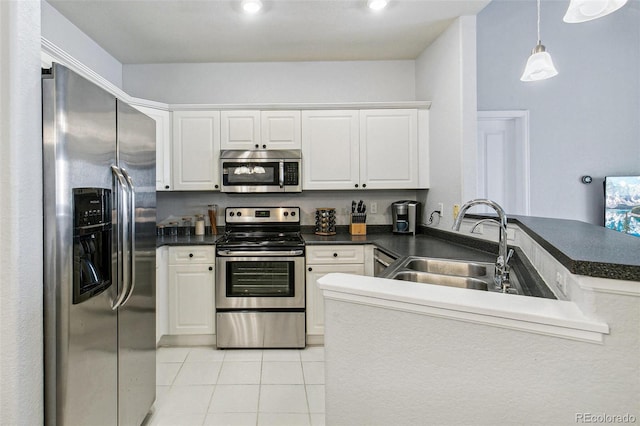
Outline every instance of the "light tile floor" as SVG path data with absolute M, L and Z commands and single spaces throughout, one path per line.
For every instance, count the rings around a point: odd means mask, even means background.
M 169 425 L 173 426 L 228 425 L 321 426 L 325 423 L 324 372 L 324 347 L 308 347 L 302 350 L 266 350 L 256 349 L 238 350 L 234 349 L 220 350 L 210 347 L 161 347 L 157 353 L 157 384 L 156 401 L 151 416 L 145 421 L 145 426 Z

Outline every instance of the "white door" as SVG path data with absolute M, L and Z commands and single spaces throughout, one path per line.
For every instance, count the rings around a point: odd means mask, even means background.
M 418 187 L 418 152 L 417 109 L 397 109 L 389 110 L 381 109 L 379 110 L 360 110 L 360 180 L 363 188 L 372 189 L 409 189 Z
M 169 333 L 174 335 L 189 334 L 215 334 L 214 277 L 214 265 L 198 264 L 191 265 L 169 265 Z
M 173 190 L 214 190 L 219 188 L 219 177 L 218 167 L 220 147 L 220 111 L 173 111 L 173 151 L 172 168 Z
M 359 114 L 357 110 L 315 110 L 302 112 L 302 142 L 303 172 L 303 189 L 319 190 L 324 189 L 355 189 L 359 187 Z
M 477 181 L 477 198 L 488 198 L 500 204 L 507 214 L 529 215 L 530 211 L 529 198 L 530 200 L 528 126 L 528 111 L 482 111 L 478 112 L 477 165 L 478 174 Z M 484 208 L 485 212 L 493 212 Z
M 261 136 L 263 147 L 265 149 L 282 149 L 297 150 L 301 149 L 301 115 L 300 111 L 261 111 L 261 127 L 262 131 Z
M 226 150 L 234 149 L 245 150 L 260 149 L 262 144 L 260 138 L 260 111 L 254 110 L 247 110 L 245 111 L 221 111 L 221 149 Z

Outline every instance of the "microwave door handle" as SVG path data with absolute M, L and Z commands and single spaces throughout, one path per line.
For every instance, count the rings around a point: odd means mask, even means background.
M 129 254 L 128 259 L 129 263 L 128 274 L 129 272 L 128 282 L 129 284 L 127 293 L 121 305 L 125 305 L 133 293 L 135 286 L 135 206 L 135 187 L 129 174 L 122 168 L 121 170 L 127 185 L 129 194 L 128 199 L 129 204 L 128 211 L 129 215 L 128 226 L 128 240 Z
M 284 160 L 280 160 L 279 163 L 279 184 L 280 188 L 284 188 Z

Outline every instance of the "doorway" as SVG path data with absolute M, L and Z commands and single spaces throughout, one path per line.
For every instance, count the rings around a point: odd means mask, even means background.
M 492 199 L 502 206 L 507 214 L 530 215 L 530 163 L 529 140 L 529 111 L 478 111 L 477 161 L 477 197 Z

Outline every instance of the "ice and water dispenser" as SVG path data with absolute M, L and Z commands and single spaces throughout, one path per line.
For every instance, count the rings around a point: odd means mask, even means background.
M 80 303 L 104 291 L 110 286 L 112 281 L 111 272 L 112 261 L 111 256 L 111 230 L 112 226 L 111 213 L 111 190 L 100 188 L 74 188 L 73 193 L 73 259 L 74 263 L 73 280 L 73 304 Z

